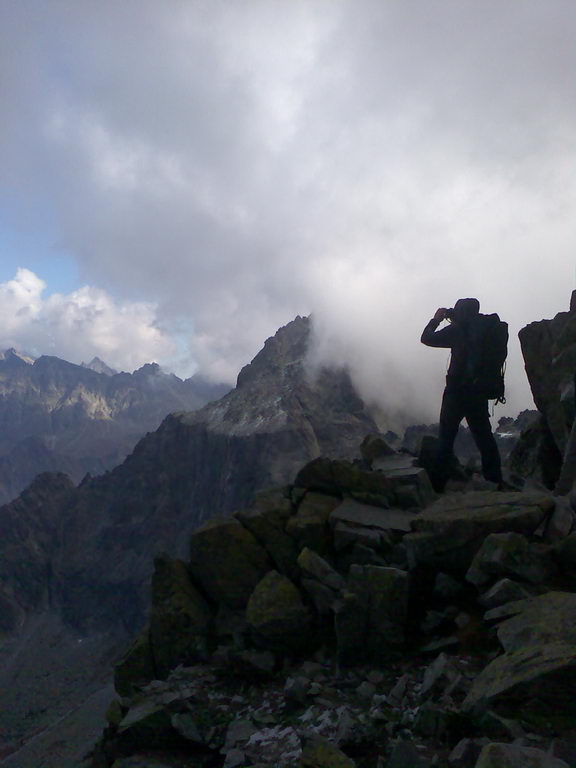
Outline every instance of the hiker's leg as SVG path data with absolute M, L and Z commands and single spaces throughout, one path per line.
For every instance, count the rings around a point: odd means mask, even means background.
M 436 491 L 442 491 L 450 475 L 450 469 L 454 459 L 453 447 L 458 431 L 459 425 L 463 417 L 462 403 L 458 393 L 445 388 L 441 407 L 439 431 L 439 443 L 431 479 Z
M 481 454 L 483 475 L 485 479 L 497 483 L 502 483 L 501 460 L 498 447 L 491 427 L 487 400 L 471 395 L 468 400 L 466 411 L 466 420 L 478 448 Z

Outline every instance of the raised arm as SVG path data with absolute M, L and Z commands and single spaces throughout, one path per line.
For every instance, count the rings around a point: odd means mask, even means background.
M 433 317 L 426 326 L 421 337 L 421 343 L 431 347 L 444 348 L 452 348 L 455 338 L 455 333 L 454 328 L 450 325 L 440 330 L 436 330 L 441 322 L 446 318 L 447 308 L 439 308 Z

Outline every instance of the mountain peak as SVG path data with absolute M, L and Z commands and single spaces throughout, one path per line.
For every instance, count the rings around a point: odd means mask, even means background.
M 90 370 L 110 376 L 114 375 L 118 372 L 109 366 L 102 360 L 97 355 L 87 364 L 82 361 L 81 366 Z
M 0 360 L 13 363 L 29 365 L 33 364 L 35 359 L 31 356 L 12 347 L 0 352 Z

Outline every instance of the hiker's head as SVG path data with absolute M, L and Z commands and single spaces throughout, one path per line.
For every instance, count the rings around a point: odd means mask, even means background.
M 479 301 L 475 298 L 464 298 L 458 300 L 450 314 L 450 320 L 458 322 L 467 322 L 471 319 L 479 314 L 480 306 Z

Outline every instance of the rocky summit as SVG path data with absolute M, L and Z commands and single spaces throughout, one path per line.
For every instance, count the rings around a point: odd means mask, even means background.
M 238 385 L 230 394 L 196 412 L 180 411 L 168 416 L 156 431 L 144 437 L 124 463 L 100 477 L 87 478 L 77 487 L 60 475 L 41 474 L 19 498 L 0 509 L 0 529 L 10 530 L 10 535 L 0 539 L 2 627 L 6 641 L 5 660 L 1 709 L 5 712 L 33 711 L 31 718 L 12 718 L 8 739 L 16 743 L 36 728 L 38 711 L 54 707 L 54 691 L 41 687 L 42 670 L 37 661 L 46 650 L 41 637 L 30 631 L 38 617 L 48 614 L 81 640 L 98 635 L 102 637 L 101 653 L 141 627 L 147 614 L 149 585 L 155 555 L 164 551 L 173 557 L 187 555 L 190 535 L 203 522 L 245 507 L 258 489 L 291 481 L 297 469 L 306 461 L 321 456 L 350 458 L 365 434 L 377 427 L 353 389 L 346 371 L 325 371 L 311 379 L 304 365 L 311 323 L 300 317 L 279 331 L 239 376 Z M 27 708 L 27 692 L 37 685 L 34 706 Z M 82 369 L 85 374 L 113 381 L 114 376 Z M 241 571 L 236 574 L 240 595 L 247 588 Z M 210 552 L 211 540 L 207 533 L 204 544 Z
M 576 683 L 576 595 L 571 574 L 576 562 L 570 555 L 575 515 L 563 502 L 544 492 L 463 491 L 435 498 L 426 476 L 407 454 L 395 454 L 372 436 L 364 453 L 371 460 L 314 459 L 297 472 L 293 483 L 257 494 L 250 505 L 227 518 L 209 521 L 191 535 L 187 557 L 178 561 L 165 556 L 156 558 L 149 623 L 115 669 L 116 697 L 109 706 L 105 733 L 84 764 L 86 768 L 194 766 L 281 768 L 396 768 L 540 766 L 571 766 L 563 757 L 576 754 L 576 712 L 573 695 Z M 559 534 L 558 517 L 569 520 Z
M 551 415 L 564 408 L 566 431 L 571 425 L 562 384 L 536 402 L 541 412 L 534 441 L 532 418 L 519 442 L 525 459 L 513 477 L 521 490 L 502 491 L 464 471 L 437 497 L 428 478 L 429 440 L 425 435 L 417 454 L 393 449 L 359 402 L 345 372 L 326 373 L 311 381 L 304 368 L 309 321 L 299 318 L 281 330 L 240 374 L 235 392 L 195 413 L 176 413 L 142 441 L 123 465 L 102 478 L 89 479 L 77 489 L 62 476 L 41 478 L 14 505 L 1 510 L 12 533 L 6 542 L 2 600 L 10 618 L 3 629 L 17 651 L 5 655 L 16 671 L 6 676 L 3 726 L 10 725 L 5 767 L 164 768 L 171 766 L 218 768 L 563 768 L 576 765 L 576 635 L 576 527 L 572 498 L 552 495 L 550 465 L 543 464 L 544 424 L 553 442 L 560 434 Z M 70 659 L 96 660 L 99 671 L 116 656 L 110 644 L 95 645 L 82 657 L 81 646 L 122 622 L 128 633 L 140 629 L 115 665 L 114 685 L 100 737 L 88 744 L 86 727 L 93 705 L 85 698 L 73 709 L 62 700 L 57 723 L 48 728 L 38 715 L 42 686 L 35 687 L 35 737 L 22 747 L 15 715 L 24 676 L 17 659 L 25 636 L 32 650 L 39 630 L 30 620 L 44 610 L 78 633 Z M 574 341 L 569 331 L 558 336 L 555 362 Z M 91 702 L 105 700 L 108 688 L 92 689 Z M 532 367 L 533 390 L 546 368 Z M 571 329 L 573 311 L 558 324 Z M 21 567 L 28 557 L 35 568 Z

